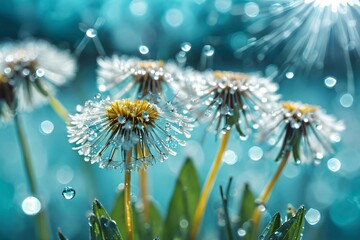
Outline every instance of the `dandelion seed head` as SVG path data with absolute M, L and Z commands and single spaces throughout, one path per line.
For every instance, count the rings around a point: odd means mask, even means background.
M 110 98 L 103 99 L 99 98 L 94 101 L 88 100 L 83 107 L 77 108 L 78 113 L 72 116 L 68 129 L 69 142 L 78 145 L 74 148 L 79 154 L 84 156 L 84 160 L 93 163 L 99 163 L 100 168 L 120 168 L 126 170 L 137 170 L 142 169 L 157 162 L 161 162 L 167 159 L 171 155 L 176 155 L 175 149 L 178 145 L 185 146 L 185 141 L 181 139 L 181 134 L 188 138 L 193 127 L 192 120 L 182 116 L 175 111 L 171 111 L 171 104 L 167 103 L 164 105 L 156 105 L 145 100 L 131 100 L 127 99 L 111 101 Z M 130 154 L 130 161 L 126 158 Z
M 334 117 L 325 113 L 319 106 L 315 106 L 298 102 L 285 101 L 280 104 L 280 108 L 271 115 L 266 117 L 261 123 L 260 131 L 257 137 L 260 140 L 265 140 L 270 138 L 275 139 L 271 147 L 279 149 L 279 151 L 275 159 L 279 160 L 290 152 L 292 157 L 296 163 L 307 162 L 311 162 L 318 163 L 326 155 L 333 154 L 333 149 L 332 144 L 338 142 L 340 139 L 340 134 L 345 128 L 343 121 L 339 121 Z
M 255 75 L 238 72 L 224 71 L 219 71 L 200 73 L 196 73 L 192 71 L 188 74 L 192 83 L 192 87 L 195 92 L 196 96 L 192 101 L 190 109 L 195 117 L 201 121 L 209 123 L 208 129 L 219 134 L 234 127 L 239 134 L 241 139 L 246 139 L 252 128 L 257 128 L 256 120 L 260 119 L 261 115 L 269 111 L 279 97 L 276 93 L 278 86 L 269 79 L 260 77 Z
M 31 111 L 35 107 L 47 101 L 47 96 L 54 93 L 56 90 L 55 88 L 68 82 L 75 74 L 76 67 L 74 58 L 66 51 L 60 50 L 46 41 L 36 40 L 26 40 L 18 42 L 5 43 L 0 45 L 0 70 L 2 86 L 2 90 L 7 97 L 11 96 L 11 102 L 7 103 L 11 107 L 12 111 L 19 110 Z M 4 82 L 11 87 L 4 88 Z
M 168 96 L 177 94 L 181 89 L 179 78 L 182 78 L 182 72 L 175 64 L 169 63 L 159 60 L 141 60 L 137 58 L 133 58 L 113 56 L 112 58 L 98 59 L 98 63 L 99 67 L 98 72 L 98 82 L 99 90 L 104 91 L 109 91 L 111 95 L 118 99 L 124 97 L 128 97 L 148 100 L 155 103 L 159 101 L 159 97 L 166 99 Z

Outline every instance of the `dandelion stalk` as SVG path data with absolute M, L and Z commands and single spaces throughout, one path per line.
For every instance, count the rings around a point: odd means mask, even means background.
M 131 171 L 126 169 L 124 170 L 125 174 L 125 178 L 124 195 L 125 218 L 126 230 L 127 238 L 128 240 L 132 240 L 133 238 L 133 222 L 131 204 Z M 128 164 L 130 164 L 131 160 L 132 150 L 130 150 L 127 155 L 126 162 Z
M 218 171 L 221 164 L 223 155 L 225 151 L 229 138 L 230 134 L 230 130 L 227 130 L 225 134 L 223 136 L 215 159 L 211 167 L 211 169 L 207 177 L 204 187 L 200 196 L 201 196 L 195 211 L 194 219 L 192 225 L 190 233 L 190 239 L 195 239 L 197 234 L 200 227 L 201 221 L 204 214 L 208 199 L 215 180 Z
M 21 150 L 23 154 L 23 156 L 25 167 L 26 173 L 30 186 L 30 190 L 33 196 L 38 197 L 39 197 L 38 190 L 36 184 L 34 171 L 31 162 L 30 152 L 29 149 L 26 139 L 21 120 L 18 114 L 16 114 L 14 118 L 18 137 L 19 138 Z M 38 235 L 38 239 L 42 240 L 46 240 L 50 239 L 49 229 L 48 224 L 44 211 L 42 211 L 35 215 L 36 221 L 37 231 Z
M 148 194 L 147 181 L 147 177 L 146 166 L 143 166 L 143 168 L 139 170 L 139 178 L 140 192 L 143 205 L 143 209 L 144 221 L 145 224 L 149 224 L 150 219 L 149 214 L 149 205 Z M 148 156 L 148 150 L 145 148 L 143 153 L 143 149 L 142 151 L 140 144 L 138 144 L 137 149 L 137 157 L 139 158 L 143 158 Z
M 59 100 L 52 95 L 50 94 L 48 94 L 48 97 L 49 103 L 55 112 L 63 119 L 65 123 L 68 123 L 70 120 L 68 112 L 65 108 L 60 102 Z
M 265 204 L 270 196 L 271 192 L 283 170 L 288 160 L 291 151 L 286 151 L 286 152 L 279 166 L 274 175 L 266 186 L 261 195 L 259 199 L 259 200 L 261 204 Z M 252 216 L 253 227 L 252 228 L 253 236 L 256 236 L 257 230 L 258 228 L 261 215 L 259 208 L 255 208 L 254 212 Z

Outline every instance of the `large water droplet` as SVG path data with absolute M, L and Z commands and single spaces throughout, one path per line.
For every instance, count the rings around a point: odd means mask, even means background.
M 126 118 L 124 116 L 120 116 L 118 117 L 118 121 L 120 124 L 124 124 L 126 122 Z
M 264 212 L 266 211 L 266 207 L 264 203 L 259 199 L 256 199 L 255 202 L 255 204 L 260 212 Z
M 41 209 L 41 205 L 40 201 L 36 197 L 32 196 L 25 198 L 22 203 L 22 210 L 23 210 L 25 214 L 30 215 L 34 215 L 38 213 Z
M 95 29 L 91 28 L 89 28 L 86 32 L 86 36 L 90 38 L 93 38 L 97 36 L 97 31 Z
M 330 171 L 331 170 L 332 172 L 336 172 L 339 171 L 341 167 L 341 163 L 339 159 L 335 158 L 332 158 L 328 160 L 327 165 Z
M 181 44 L 181 50 L 185 52 L 189 52 L 191 49 L 192 45 L 188 42 L 185 42 Z
M 73 199 L 75 196 L 76 192 L 72 187 L 68 186 L 64 188 L 62 192 L 63 197 L 68 200 Z
M 205 45 L 202 50 L 203 54 L 208 57 L 210 57 L 214 55 L 215 51 L 214 47 L 210 45 Z
M 324 82 L 327 87 L 330 88 L 334 87 L 336 85 L 337 81 L 335 78 L 331 77 L 326 77 L 328 78 L 325 78 Z
M 149 48 L 148 47 L 144 45 L 140 45 L 139 48 L 139 52 L 144 55 L 148 54 L 149 52 Z
M 320 212 L 316 209 L 310 208 L 307 212 L 305 216 L 306 221 L 311 225 L 315 225 L 316 224 L 320 221 L 321 217 L 321 216 Z

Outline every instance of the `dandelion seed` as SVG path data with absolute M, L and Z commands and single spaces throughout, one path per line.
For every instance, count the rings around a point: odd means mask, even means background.
M 195 117 L 204 122 L 209 122 L 209 129 L 219 134 L 225 130 L 230 130 L 233 126 L 242 138 L 246 138 L 249 132 L 251 127 L 257 128 L 256 120 L 260 118 L 262 114 L 267 113 L 273 104 L 280 96 L 275 94 L 278 86 L 269 79 L 237 72 L 229 72 L 223 71 L 207 72 L 202 75 L 193 72 L 188 73 L 193 83 L 193 90 L 198 96 L 191 102 L 191 109 Z
M 280 148 L 279 154 L 277 155 L 276 160 L 282 159 L 286 152 L 292 152 L 295 163 L 309 162 L 315 159 L 321 159 L 328 154 L 333 153 L 332 144 L 333 143 L 340 138 L 340 132 L 344 130 L 345 128 L 343 121 L 338 121 L 332 116 L 325 113 L 320 107 L 296 102 L 281 102 L 281 108 L 271 116 L 265 118 L 261 127 L 261 131 L 257 137 L 261 139 L 268 139 L 268 137 L 273 137 L 277 140 L 274 146 Z
M 38 40 L 27 40 L 22 42 L 12 43 L 7 43 L 0 45 L 0 107 L 1 116 L 7 115 L 4 113 L 10 109 L 13 113 L 16 109 L 30 111 L 35 107 L 47 101 L 48 96 L 55 92 L 55 87 L 63 85 L 74 76 L 76 68 L 75 61 L 73 57 L 68 52 L 60 50 L 46 41 Z
M 68 134 L 70 143 L 75 143 L 79 146 L 72 148 L 82 155 L 83 155 L 85 160 L 94 163 L 98 162 L 101 168 L 116 168 L 120 167 L 126 170 L 138 170 L 146 168 L 158 161 L 162 162 L 167 159 L 170 155 L 176 155 L 174 148 L 178 145 L 185 145 L 186 142 L 177 137 L 182 134 L 187 135 L 193 127 L 191 122 L 175 112 L 170 112 L 168 108 L 164 106 L 152 104 L 144 100 L 122 100 L 110 101 L 109 98 L 95 101 L 87 101 L 84 107 L 80 108 L 77 114 L 71 116 L 71 122 L 68 127 Z M 132 152 L 131 161 L 126 162 L 127 154 Z

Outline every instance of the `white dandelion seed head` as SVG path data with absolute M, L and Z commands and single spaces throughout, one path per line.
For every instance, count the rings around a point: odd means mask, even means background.
M 276 160 L 280 160 L 289 151 L 296 163 L 307 162 L 312 162 L 317 159 L 320 160 L 325 156 L 333 153 L 333 149 L 332 144 L 340 141 L 340 134 L 345 128 L 344 122 L 337 120 L 334 116 L 326 114 L 325 111 L 318 106 L 314 106 L 297 102 L 282 102 L 278 110 L 273 112 L 273 114 L 265 117 L 261 123 L 260 130 L 257 136 L 258 140 L 266 141 L 268 139 L 274 139 L 272 148 L 280 148 L 279 153 L 276 158 Z
M 183 94 L 181 91 L 180 83 L 183 78 L 181 69 L 176 64 L 165 62 L 161 60 L 143 60 L 133 57 L 119 57 L 115 55 L 110 58 L 98 58 L 98 79 L 97 81 L 99 90 L 103 92 L 108 90 L 112 96 L 117 99 L 126 97 L 149 100 L 151 102 L 157 103 L 159 96 L 166 99 L 180 93 Z
M 11 85 L 14 92 L 11 93 L 16 95 L 14 99 L 16 107 L 20 110 L 30 111 L 39 104 L 46 102 L 47 94 L 55 92 L 55 88 L 64 84 L 75 75 L 76 67 L 75 59 L 66 51 L 61 50 L 47 42 L 42 40 L 25 40 L 20 42 L 13 42 L 5 43 L 0 45 L 0 73 L 5 77 L 7 82 Z
M 130 99 L 112 101 L 108 98 L 95 101 L 88 100 L 82 108 L 78 108 L 78 113 L 71 116 L 71 121 L 68 127 L 68 132 L 69 142 L 78 145 L 72 149 L 79 151 L 78 153 L 84 156 L 84 160 L 93 163 L 99 163 L 100 168 L 120 168 L 126 170 L 137 170 L 142 169 L 159 161 L 161 162 L 167 159 L 171 155 L 176 155 L 175 149 L 177 145 L 185 145 L 185 141 L 181 139 L 181 135 L 189 136 L 193 126 L 190 120 L 175 112 L 171 112 L 167 106 L 158 106 L 145 100 L 128 100 Z M 127 161 L 127 155 L 130 155 L 130 162 Z
M 251 128 L 257 128 L 257 122 L 261 119 L 262 115 L 271 111 L 274 105 L 274 102 L 278 100 L 280 96 L 276 92 L 278 88 L 277 84 L 272 82 L 271 79 L 259 77 L 255 75 L 237 72 L 217 71 L 213 72 L 209 71 L 204 73 L 193 74 L 192 85 L 193 90 L 197 95 L 191 102 L 191 110 L 194 116 L 203 122 L 209 122 L 209 130 L 218 133 L 231 129 L 233 125 L 243 140 L 247 137 Z

